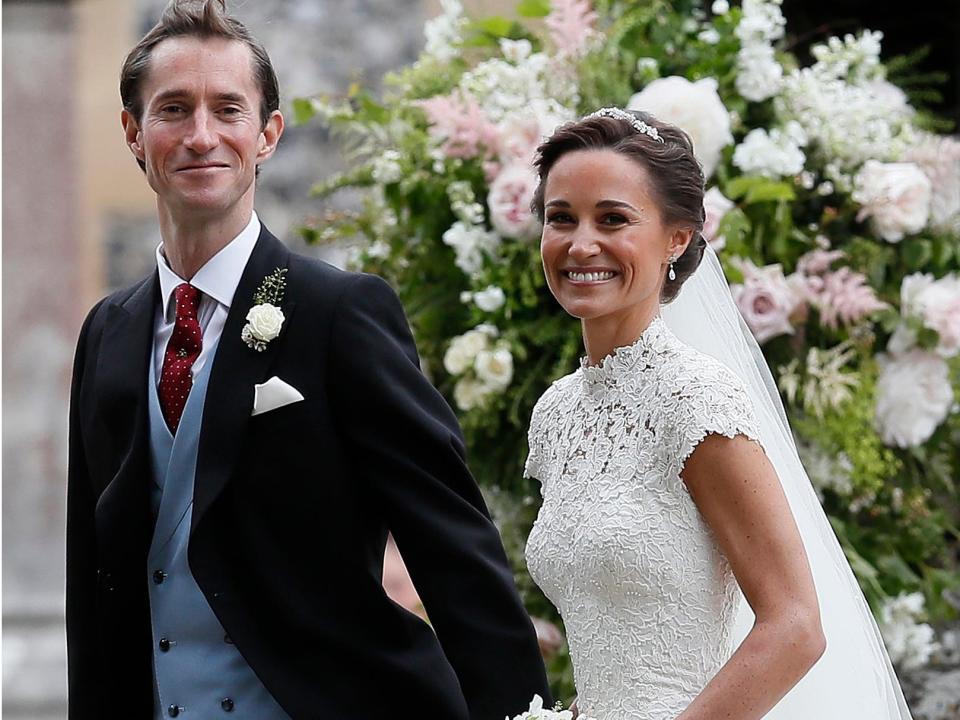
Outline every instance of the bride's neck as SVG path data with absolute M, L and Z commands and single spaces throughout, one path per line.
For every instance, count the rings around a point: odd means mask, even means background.
M 590 365 L 597 365 L 606 357 L 610 355 L 618 348 L 631 345 L 640 337 L 660 311 L 658 303 L 651 308 L 635 309 L 631 312 L 619 313 L 581 320 L 582 332 L 585 350 Z

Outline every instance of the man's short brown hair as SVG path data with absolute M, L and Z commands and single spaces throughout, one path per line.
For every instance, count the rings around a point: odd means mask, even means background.
M 158 22 L 129 53 L 122 67 L 120 81 L 120 94 L 124 109 L 129 111 L 139 126 L 143 112 L 142 83 L 147 74 L 153 49 L 164 40 L 175 37 L 188 36 L 203 38 L 223 38 L 244 43 L 250 48 L 253 59 L 254 74 L 261 93 L 260 113 L 261 127 L 265 127 L 272 113 L 279 109 L 279 92 L 278 81 L 270 59 L 263 45 L 254 38 L 244 24 L 227 14 L 225 0 L 171 0 L 164 10 Z

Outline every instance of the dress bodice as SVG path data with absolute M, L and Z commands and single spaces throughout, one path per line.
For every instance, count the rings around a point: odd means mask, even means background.
M 682 344 L 657 317 L 634 344 L 619 349 L 596 367 L 583 362 L 579 370 L 555 382 L 538 401 L 531 421 L 526 474 L 540 480 L 543 502 L 525 550 L 531 575 L 561 613 L 566 627 L 581 711 L 601 720 L 673 720 L 730 657 L 732 628 L 740 595 L 733 574 L 679 475 L 687 458 L 707 434 L 758 436 L 753 411 L 739 378 L 717 361 Z

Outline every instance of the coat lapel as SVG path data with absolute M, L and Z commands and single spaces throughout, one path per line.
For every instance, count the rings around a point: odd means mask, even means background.
M 108 306 L 104 332 L 98 360 L 95 388 L 102 410 L 112 428 L 122 428 L 115 435 L 115 451 L 121 455 L 117 471 L 105 486 L 95 489 L 99 497 L 96 508 L 98 535 L 104 539 L 103 547 L 122 553 L 136 554 L 148 547 L 153 528 L 149 504 L 149 439 L 147 409 L 147 382 L 152 343 L 155 310 L 159 301 L 159 281 L 155 273 L 140 285 L 125 302 Z M 121 434 L 128 427 L 129 435 Z
M 281 242 L 263 228 L 238 285 L 223 331 L 211 372 L 204 408 L 198 453 L 191 532 L 195 529 L 206 511 L 221 492 L 233 473 L 253 406 L 254 385 L 265 381 L 265 375 L 288 329 L 294 305 L 286 294 L 281 308 L 285 317 L 280 336 L 268 343 L 266 349 L 259 352 L 247 346 L 240 338 L 247 314 L 253 303 L 253 296 L 265 277 L 277 269 L 288 267 L 289 252 Z

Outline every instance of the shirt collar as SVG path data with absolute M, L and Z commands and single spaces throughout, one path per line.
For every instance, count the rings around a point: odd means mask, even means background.
M 202 266 L 189 282 L 203 293 L 229 309 L 241 276 L 261 232 L 261 225 L 256 212 L 252 212 L 250 222 L 237 236 Z M 163 243 L 156 248 L 156 258 L 160 285 L 162 306 L 167 321 L 172 318 L 175 307 L 170 304 L 174 290 L 179 284 L 187 281 L 178 276 L 169 266 L 162 252 Z

